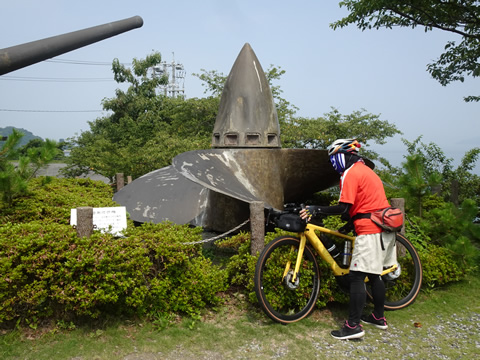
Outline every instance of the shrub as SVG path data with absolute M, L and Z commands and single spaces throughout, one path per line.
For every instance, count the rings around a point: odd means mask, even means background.
M 462 268 L 468 271 L 479 265 L 479 248 L 474 244 L 480 242 L 480 227 L 473 223 L 477 213 L 478 209 L 474 200 L 467 199 L 462 203 L 460 208 L 455 207 L 452 203 L 444 203 L 425 214 L 425 218 L 422 223 L 422 227 L 432 240 L 432 243 L 445 248 L 449 250 L 456 261 Z
M 422 264 L 423 274 L 423 283 L 422 285 L 424 289 L 432 289 L 454 281 L 458 281 L 464 278 L 467 272 L 464 268 L 460 267 L 449 250 L 435 245 L 431 245 L 426 249 L 419 250 L 419 256 Z
M 151 265 L 143 247 L 133 239 L 114 239 L 111 235 L 96 232 L 89 238 L 78 238 L 74 229 L 67 225 L 37 222 L 25 224 L 7 224 L 0 229 L 0 269 L 3 279 L 0 297 L 0 322 L 18 319 L 39 319 L 52 316 L 56 317 L 70 314 L 97 317 L 108 304 L 113 311 L 120 304 L 131 305 L 136 303 L 138 295 L 134 289 L 146 285 L 142 274 L 148 273 Z
M 32 326 L 46 318 L 69 320 L 79 317 L 95 318 L 109 314 L 153 314 L 182 313 L 196 316 L 204 307 L 218 304 L 221 299 L 217 294 L 227 289 L 226 272 L 202 256 L 200 245 L 184 243 L 201 240 L 201 229 L 169 223 L 147 224 L 137 227 L 130 226 L 125 233 L 125 237 L 117 238 L 97 231 L 89 238 L 78 238 L 75 229 L 68 225 L 69 209 L 79 206 L 100 206 L 117 205 L 111 201 L 111 190 L 105 184 L 88 180 L 76 180 L 54 179 L 51 184 L 41 186 L 41 179 L 34 182 L 38 188 L 28 196 L 17 200 L 17 207 L 7 211 L 9 220 L 15 219 L 17 223 L 9 222 L 2 216 L 0 231 L 0 324 L 28 323 Z M 29 219 L 36 219 L 29 222 L 20 222 Z
M 142 242 L 148 251 L 148 255 L 153 265 L 150 275 L 151 281 L 148 285 L 145 304 L 148 312 L 162 313 L 177 312 L 193 315 L 198 314 L 205 306 L 218 304 L 220 300 L 217 294 L 227 289 L 227 281 L 226 272 L 213 264 L 201 254 L 201 245 L 185 245 L 184 243 L 201 241 L 202 228 L 191 228 L 186 225 L 176 225 L 169 222 L 160 224 L 144 224 L 140 227 L 129 229 L 126 234 L 129 238 L 135 238 Z

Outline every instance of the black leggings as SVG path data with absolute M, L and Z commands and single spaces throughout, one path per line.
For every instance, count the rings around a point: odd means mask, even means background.
M 374 307 L 374 313 L 377 318 L 381 318 L 384 317 L 385 287 L 384 283 L 380 275 L 370 274 L 357 271 L 350 271 L 349 275 L 350 279 L 350 301 L 348 322 L 352 327 L 361 322 L 360 320 L 366 300 L 365 278 L 367 276 L 372 287 L 372 291 Z

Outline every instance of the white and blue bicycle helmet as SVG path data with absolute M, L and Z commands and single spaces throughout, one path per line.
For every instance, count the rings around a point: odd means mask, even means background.
M 358 156 L 358 150 L 361 146 L 359 142 L 355 139 L 339 139 L 334 141 L 331 145 L 327 147 L 328 154 L 330 158 L 330 161 L 337 172 L 341 174 L 344 172 L 347 167 L 348 160 L 346 159 L 345 155 L 353 155 Z
M 334 141 L 331 145 L 327 147 L 328 155 L 333 155 L 337 153 L 341 153 L 348 154 L 352 153 L 356 155 L 358 154 L 358 150 L 357 149 L 361 147 L 360 143 L 355 139 L 339 139 Z

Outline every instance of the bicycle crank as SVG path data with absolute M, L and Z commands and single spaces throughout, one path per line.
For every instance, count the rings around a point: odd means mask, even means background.
M 389 273 L 385 274 L 385 279 L 391 281 L 397 279 L 401 274 L 401 269 L 400 264 L 397 263 L 397 268 L 393 271 Z

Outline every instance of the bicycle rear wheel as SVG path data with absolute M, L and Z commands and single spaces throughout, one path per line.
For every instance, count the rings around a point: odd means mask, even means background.
M 256 265 L 254 281 L 255 290 L 259 304 L 268 317 L 277 322 L 285 324 L 298 321 L 309 315 L 313 309 L 318 297 L 320 281 L 318 264 L 312 251 L 307 245 L 304 251 L 297 281 L 292 283 L 291 279 L 297 258 L 300 242 L 298 238 L 290 236 L 281 236 L 271 241 L 264 249 L 260 255 Z M 290 265 L 288 274 L 284 276 L 288 263 Z
M 422 282 L 423 274 L 421 263 L 417 252 L 409 240 L 400 234 L 396 234 L 397 256 L 397 261 L 401 270 L 394 273 L 385 275 L 382 277 L 385 284 L 386 294 L 385 305 L 385 309 L 390 310 L 396 310 L 404 308 L 414 302 L 420 290 Z M 371 288 L 367 285 L 367 295 L 372 298 Z

